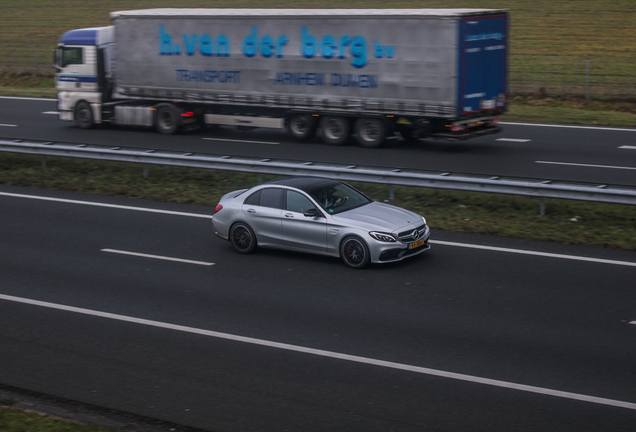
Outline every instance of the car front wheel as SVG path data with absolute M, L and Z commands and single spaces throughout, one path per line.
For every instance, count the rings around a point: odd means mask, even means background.
M 230 241 L 237 252 L 245 254 L 251 253 L 256 247 L 257 243 L 255 235 L 250 226 L 244 223 L 240 222 L 233 225 L 230 231 Z
M 345 237 L 340 246 L 340 256 L 346 265 L 352 268 L 360 269 L 366 266 L 370 260 L 370 255 L 368 247 L 365 242 L 360 238 L 355 236 Z

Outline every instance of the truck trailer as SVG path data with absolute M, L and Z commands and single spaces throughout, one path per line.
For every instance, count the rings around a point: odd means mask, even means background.
M 63 34 L 54 55 L 59 118 L 86 129 L 102 123 L 155 128 L 161 134 L 173 134 L 188 128 L 215 125 L 285 128 L 296 141 L 308 141 L 319 131 L 322 142 L 333 145 L 344 145 L 352 135 L 362 147 L 380 147 L 387 137 L 399 133 L 406 139 L 431 137 L 458 140 L 499 132 L 498 116 L 506 111 L 508 33 L 507 10 L 479 9 L 150 9 L 110 13 L 112 26 L 71 30 Z

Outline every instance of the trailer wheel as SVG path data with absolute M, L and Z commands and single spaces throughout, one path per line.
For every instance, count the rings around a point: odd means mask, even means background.
M 355 132 L 357 141 L 362 147 L 374 148 L 381 147 L 384 143 L 386 139 L 387 129 L 386 123 L 382 119 L 376 118 L 358 118 L 355 123 Z
M 89 129 L 93 127 L 94 123 L 94 118 L 91 106 L 85 101 L 80 101 L 76 106 L 74 114 L 74 120 L 76 126 L 82 129 Z
M 329 116 L 324 116 L 321 120 L 320 125 L 322 132 L 322 139 L 324 143 L 338 146 L 346 144 L 351 134 L 351 128 L 349 120 L 345 117 Z
M 287 130 L 294 140 L 301 142 L 309 141 L 315 134 L 317 127 L 317 122 L 314 117 L 308 114 L 294 114 L 289 117 L 287 124 Z
M 156 111 L 155 127 L 158 132 L 169 135 L 174 134 L 177 132 L 180 126 L 180 116 L 177 108 L 171 105 L 166 104 L 158 107 Z

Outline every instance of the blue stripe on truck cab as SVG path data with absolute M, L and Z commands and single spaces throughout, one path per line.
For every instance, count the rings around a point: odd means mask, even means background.
M 58 76 L 58 81 L 69 82 L 78 82 L 93 83 L 97 82 L 97 80 L 96 76 L 92 75 L 73 75 L 61 74 L 59 75 Z

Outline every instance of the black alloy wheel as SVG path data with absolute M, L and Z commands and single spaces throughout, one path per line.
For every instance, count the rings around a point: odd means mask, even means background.
M 257 243 L 255 235 L 250 226 L 244 223 L 240 222 L 232 225 L 230 232 L 230 241 L 237 252 L 245 254 L 251 253 L 256 247 Z

